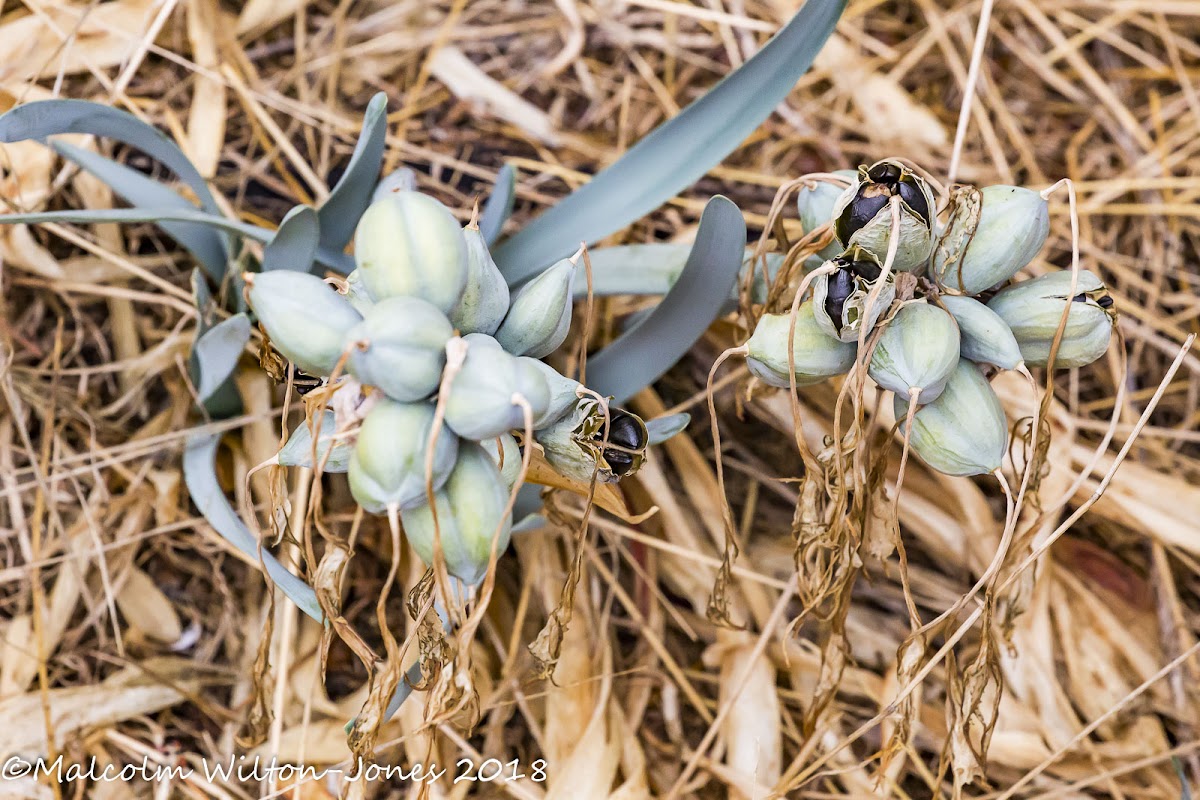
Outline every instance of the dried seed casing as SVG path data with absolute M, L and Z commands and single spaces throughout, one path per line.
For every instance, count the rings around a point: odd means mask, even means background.
M 351 491 L 356 501 L 369 513 L 382 514 L 390 505 L 404 508 L 424 501 L 426 494 L 425 461 L 434 418 L 434 406 L 428 402 L 404 403 L 382 398 L 366 415 L 359 430 L 357 442 L 349 463 L 348 476 Z M 438 434 L 433 461 L 432 483 L 435 490 L 445 482 L 454 464 L 461 445 L 452 431 L 443 429 Z
M 951 292 L 973 295 L 1009 280 L 1034 259 L 1044 246 L 1049 230 L 1048 203 L 1039 193 L 1022 187 L 995 185 L 978 189 L 967 186 L 957 187 L 951 195 L 948 222 L 935 247 L 931 263 L 933 276 L 939 285 Z
M 603 448 L 605 421 L 603 408 L 595 397 L 588 396 L 579 399 L 571 411 L 554 424 L 536 431 L 534 435 L 535 440 L 542 448 L 547 462 L 560 474 L 583 483 L 590 482 L 594 474 L 600 483 L 611 483 L 636 473 L 644 462 L 648 439 L 645 424 L 640 418 L 628 411 L 610 407 L 609 412 L 613 426 L 608 449 Z
M 935 207 L 932 191 L 927 182 L 899 161 L 888 159 L 860 169 L 853 184 L 842 193 L 832 209 L 835 235 L 846 248 L 856 245 L 868 251 L 882 263 L 886 256 L 891 235 L 892 218 L 889 206 L 892 197 L 900 197 L 900 219 L 899 240 L 892 269 L 898 271 L 918 271 L 926 264 L 933 247 L 933 218 Z
M 1063 270 L 1011 285 L 1000 292 L 988 302 L 988 307 L 1004 320 L 1017 340 L 1024 361 L 1031 366 L 1045 366 L 1061 319 L 1068 306 L 1070 310 L 1055 361 L 1055 367 L 1072 368 L 1090 364 L 1106 352 L 1116 317 L 1112 299 L 1102 281 L 1091 271 L 1080 271 L 1073 295 L 1071 291 L 1071 272 Z
M 445 345 L 454 334 L 454 329 L 443 313 L 427 301 L 414 297 L 392 297 L 377 303 L 367 311 L 362 322 L 348 332 L 346 342 L 349 352 L 347 369 L 363 384 L 377 387 L 392 399 L 409 402 L 427 398 L 437 389 L 445 362 Z
M 826 334 L 816 320 L 814 314 L 815 301 L 807 300 L 800 305 L 797 312 L 793 344 L 794 370 L 797 385 L 802 386 L 814 384 L 837 375 L 845 374 L 854 363 L 857 347 L 854 342 L 843 342 Z M 789 314 L 765 314 L 759 319 L 754 332 L 746 344 L 747 351 L 746 362 L 750 372 L 768 385 L 780 388 L 789 388 L 788 349 Z
M 463 295 L 468 275 L 467 245 L 458 222 L 446 207 L 433 198 L 411 191 L 398 191 L 387 195 L 371 204 L 361 218 L 355 233 L 355 259 L 363 286 L 376 301 L 398 296 L 418 297 L 429 302 L 444 313 L 449 313 Z
M 347 299 L 315 275 L 288 270 L 274 270 L 268 272 L 245 275 L 249 303 L 276 349 L 303 371 L 322 376 L 329 376 L 342 354 L 347 332 L 363 319 Z
M 960 359 L 941 393 L 933 402 L 919 406 L 913 419 L 910 443 L 913 450 L 926 464 L 944 474 L 958 476 L 990 474 L 1000 467 L 1007 448 L 1008 424 L 999 399 L 978 367 L 967 359 Z M 903 433 L 909 404 L 907 396 L 896 393 L 894 397 L 894 413 Z
M 480 444 L 463 442 L 456 462 L 443 486 L 436 492 L 434 505 L 420 504 L 403 510 L 401 515 L 407 539 L 427 565 L 433 563 L 435 537 L 439 542 L 448 573 L 474 586 L 485 577 L 494 538 L 498 557 L 507 549 L 511 536 L 511 513 L 506 513 L 509 492 L 494 459 Z
M 920 389 L 919 403 L 931 402 L 939 396 L 959 360 L 959 333 L 953 318 L 944 310 L 923 302 L 910 302 L 903 305 L 886 325 L 874 349 L 867 373 L 882 387 L 898 394 L 909 394 L 911 389 Z
M 890 272 L 868 313 L 866 305 L 873 287 L 882 274 L 881 267 L 873 255 L 859 247 L 854 246 L 826 264 L 838 267 L 833 273 L 819 275 L 813 279 L 814 318 L 825 334 L 842 342 L 858 341 L 864 323 L 868 333 L 873 329 L 878 320 L 889 308 L 895 297 L 895 276 Z

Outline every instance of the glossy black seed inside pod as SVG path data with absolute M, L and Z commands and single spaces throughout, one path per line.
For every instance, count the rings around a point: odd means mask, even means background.
M 1114 303 L 1113 298 L 1106 294 L 1098 298 L 1097 299 L 1097 304 L 1101 307 L 1107 309 L 1112 307 Z
M 824 305 L 824 309 L 833 323 L 836 331 L 841 332 L 842 324 L 842 315 L 845 303 L 854 290 L 854 279 L 853 264 L 840 259 L 838 261 L 844 266 L 829 275 L 828 287 Z
M 899 182 L 899 193 L 904 203 L 928 225 L 930 221 L 930 212 L 925 194 L 921 190 L 917 180 L 914 176 L 908 175 Z
M 844 244 L 848 244 L 851 236 L 866 225 L 887 205 L 889 198 L 887 194 L 879 192 L 876 184 L 864 183 L 859 189 L 855 197 L 835 221 L 835 233 L 840 241 Z
M 628 473 L 633 465 L 635 453 L 645 449 L 647 445 L 645 429 L 634 416 L 620 409 L 610 408 L 610 416 L 612 429 L 607 442 L 622 449 L 606 448 L 603 453 L 604 458 L 615 476 L 621 477 Z M 603 425 L 600 430 L 592 439 L 597 442 L 603 442 L 605 430 Z
M 893 188 L 902 178 L 903 174 L 903 170 L 901 166 L 897 164 L 889 162 L 883 162 L 872 167 L 868 172 L 868 176 L 870 180 L 876 183 L 883 184 Z

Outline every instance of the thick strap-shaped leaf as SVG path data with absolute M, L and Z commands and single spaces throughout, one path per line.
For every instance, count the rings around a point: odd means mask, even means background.
M 192 354 L 195 363 L 198 399 L 202 403 L 208 400 L 231 375 L 250 337 L 251 329 L 248 316 L 242 312 L 219 323 L 198 336 L 193 347 Z
M 0 142 L 12 142 L 30 139 L 40 139 L 59 134 L 89 134 L 118 140 L 137 148 L 165 165 L 193 190 L 204 209 L 213 214 L 220 212 L 213 196 L 202 176 L 180 148 L 162 132 L 128 113 L 112 107 L 88 101 L 71 99 L 52 99 L 19 105 L 0 116 Z
M 648 436 L 648 445 L 652 446 L 660 444 L 670 439 L 684 430 L 690 422 L 692 416 L 686 412 L 682 412 L 647 420 L 646 424 Z
M 109 186 L 127 202 L 134 206 L 149 210 L 196 210 L 194 206 L 171 188 L 131 168 L 96 153 L 76 147 L 64 141 L 51 141 L 50 146 L 62 156 L 76 163 Z M 164 221 L 158 223 L 159 227 L 194 256 L 210 277 L 219 282 L 224 274 L 228 258 L 225 240 L 212 226 L 194 223 Z
M 258 542 L 230 505 L 218 483 L 215 470 L 215 462 L 220 434 L 198 433 L 188 437 L 183 456 L 183 471 L 189 494 L 206 520 L 227 540 L 254 562 L 262 564 L 274 584 L 303 611 L 318 622 L 324 622 L 324 617 L 314 591 L 308 584 L 282 566 L 269 552 L 263 550 L 260 557 Z
M 709 200 L 703 213 L 695 242 L 682 272 L 662 301 L 642 322 L 588 360 L 587 373 L 589 387 L 621 404 L 655 380 L 682 357 L 709 326 L 731 293 L 742 264 L 746 242 L 746 224 L 737 206 L 721 195 Z
M 788 94 L 832 32 L 847 0 L 808 0 L 790 22 L 757 53 L 700 98 L 635 145 L 624 156 L 499 246 L 493 256 L 511 285 L 517 284 L 540 272 L 547 265 L 574 252 L 581 242 L 592 243 L 638 220 L 699 179 L 744 141 Z
M 345 172 L 319 210 L 321 243 L 324 248 L 336 252 L 342 251 L 353 235 L 359 219 L 370 203 L 374 189 L 379 179 L 387 129 L 386 116 L 386 95 L 382 92 L 376 94 L 368 104 L 359 138 Z
M 301 205 L 291 209 L 284 218 L 275 234 L 265 247 L 262 267 L 263 271 L 283 269 L 304 272 L 311 271 L 318 250 L 320 231 L 319 215 L 310 207 Z
M 101 209 L 71 210 L 7 214 L 0 214 L 0 224 L 57 222 L 89 224 L 101 222 L 114 222 L 118 223 L 175 221 L 202 223 L 264 243 L 270 242 L 276 232 L 259 226 L 195 210 L 175 210 L 153 211 L 142 208 L 127 209 Z M 352 256 L 318 247 L 316 261 L 345 275 L 355 267 Z
M 516 173 L 512 165 L 507 163 L 499 170 L 492 192 L 485 202 L 479 218 L 479 228 L 485 242 L 490 246 L 499 238 L 504 224 L 511 214 L 514 206 Z

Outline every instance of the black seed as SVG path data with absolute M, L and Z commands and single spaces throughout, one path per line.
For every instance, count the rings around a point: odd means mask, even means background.
M 603 456 L 615 476 L 620 477 L 629 472 L 633 465 L 635 453 L 626 451 L 643 451 L 647 444 L 645 429 L 634 416 L 621 409 L 610 408 L 610 416 L 612 429 L 608 439 L 609 443 L 624 449 L 604 449 Z M 604 441 L 605 428 L 602 424 L 600 431 L 593 437 L 596 442 Z
M 1081 293 L 1072 298 L 1073 302 L 1077 302 L 1081 303 L 1086 302 L 1086 294 Z
M 850 268 L 858 276 L 870 282 L 877 280 L 881 274 L 881 268 L 877 263 L 867 260 L 854 261 Z
M 1114 305 L 1114 301 L 1110 295 L 1105 294 L 1101 296 L 1097 299 L 1097 304 L 1101 307 L 1106 309 L 1110 308 Z
M 845 303 L 854 290 L 853 275 L 849 269 L 842 268 L 831 274 L 829 280 L 827 294 L 824 304 L 824 309 L 832 321 L 836 331 L 840 334 L 842 326 L 842 315 Z
M 298 369 L 293 363 L 290 367 L 292 375 L 293 386 L 298 395 L 303 396 L 317 388 L 321 385 L 321 378 L 319 377 L 310 375 Z
M 872 167 L 868 172 L 868 176 L 871 181 L 893 187 L 900 181 L 903 173 L 902 169 L 899 165 L 888 162 L 883 162 Z
M 913 176 L 909 176 L 899 183 L 899 193 L 902 199 L 913 212 L 917 214 L 926 225 L 930 225 L 930 215 L 927 200 L 918 183 L 918 179 Z
M 888 202 L 889 198 L 885 195 L 863 196 L 861 187 L 859 193 L 850 203 L 835 222 L 835 232 L 839 240 L 844 244 L 848 244 L 851 236 L 870 222 Z M 870 188 L 869 183 L 862 188 Z

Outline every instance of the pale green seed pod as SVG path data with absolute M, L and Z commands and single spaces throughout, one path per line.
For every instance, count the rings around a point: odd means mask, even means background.
M 450 313 L 450 320 L 460 333 L 482 333 L 491 335 L 496 332 L 508 311 L 510 300 L 510 292 L 506 281 L 496 265 L 478 228 L 467 226 L 463 231 L 468 257 L 468 277 L 463 294 Z
M 972 187 L 963 187 L 952 195 L 948 222 L 933 253 L 932 272 L 939 285 L 955 292 L 973 295 L 1009 280 L 1034 259 L 1045 244 L 1049 231 L 1048 202 L 1037 192 L 1022 187 L 996 185 L 977 190 Z
M 315 275 L 289 270 L 274 270 L 246 276 L 249 303 L 276 349 L 303 371 L 320 376 L 329 375 L 342 355 L 346 333 L 363 319 L 347 299 Z
M 572 289 L 576 266 L 566 259 L 552 266 L 520 288 L 513 298 L 508 313 L 494 336 L 508 352 L 514 355 L 541 358 L 553 352 L 564 342 L 569 330 L 572 312 Z
M 545 459 L 558 473 L 581 483 L 589 483 L 594 473 L 599 483 L 612 483 L 636 473 L 644 463 L 649 437 L 645 423 L 637 416 L 623 409 L 610 407 L 609 412 L 613 424 L 608 449 L 604 449 L 605 414 L 597 398 L 586 396 L 578 400 L 570 412 L 552 425 L 535 431 L 534 439 L 542 448 Z
M 454 334 L 453 328 L 443 313 L 428 302 L 416 297 L 392 297 L 377 303 L 365 315 L 363 321 L 348 332 L 346 342 L 349 352 L 347 368 L 361 383 L 377 387 L 391 399 L 408 402 L 425 399 L 435 392 L 440 381 L 445 361 L 445 345 Z
M 505 433 L 493 439 L 483 440 L 480 444 L 486 450 L 498 467 L 507 489 L 511 492 L 520 476 L 522 461 L 522 454 L 520 448 L 512 434 Z
M 1023 358 L 1017 341 L 1011 330 L 1001 317 L 978 300 L 965 296 L 943 295 L 938 299 L 955 319 L 959 327 L 961 356 L 975 363 L 991 364 L 1006 370 L 1015 370 L 1023 364 Z
M 467 245 L 458 222 L 446 207 L 433 198 L 412 191 L 399 191 L 384 196 L 369 207 L 360 220 L 355 235 L 355 259 L 364 286 L 376 301 L 398 296 L 420 297 L 447 314 L 457 304 L 465 289 L 468 273 Z
M 531 406 L 534 418 L 546 412 L 550 399 L 549 388 L 541 371 L 509 354 L 491 337 L 483 334 L 470 334 L 462 338 L 467 346 L 467 353 L 461 369 L 453 380 L 446 399 L 445 416 L 447 425 L 463 438 L 478 441 L 496 437 L 503 433 L 524 427 L 524 412 L 515 399 L 517 394 L 524 396 Z
M 814 181 L 812 186 L 803 186 L 797 193 L 797 207 L 800 221 L 806 234 L 832 221 L 834 206 L 844 191 L 843 187 L 824 181 Z M 835 236 L 832 242 L 816 254 L 822 262 L 831 259 L 840 253 L 842 248 Z M 853 184 L 859 176 L 855 170 L 838 170 L 833 173 L 844 178 Z
M 1071 307 L 1054 365 L 1060 368 L 1073 368 L 1090 364 L 1106 352 L 1115 322 L 1116 312 L 1112 309 L 1113 301 L 1102 281 L 1090 271 L 1079 271 L 1074 295 L 1071 297 L 1071 272 L 1063 270 L 1011 285 L 1000 292 L 988 302 L 988 307 L 1003 319 L 1015 336 L 1026 364 L 1032 366 L 1046 366 L 1059 323 L 1066 308 Z
M 355 268 L 346 277 L 346 297 L 354 308 L 361 314 L 365 314 L 376 302 L 363 284 L 360 272 Z
M 347 471 L 354 449 L 354 443 L 347 439 L 333 440 L 335 428 L 335 413 L 327 409 L 322 415 L 319 424 L 313 423 L 317 433 L 317 464 L 324 460 L 324 473 L 343 473 Z M 288 440 L 275 457 L 280 466 L 314 467 L 312 431 L 307 421 L 301 421 L 289 436 Z
M 931 402 L 941 394 L 946 383 L 959 361 L 959 334 L 954 320 L 946 311 L 925 303 L 909 303 L 902 306 L 880 335 L 867 372 L 880 386 L 895 393 L 908 395 L 911 389 L 921 389 L 918 402 L 923 403 Z
M 358 503 L 369 513 L 383 513 L 390 506 L 403 508 L 424 502 L 426 497 L 425 462 L 434 419 L 434 406 L 429 403 L 404 403 L 382 398 L 366 415 L 359 430 L 357 443 L 348 466 L 348 478 L 352 494 Z M 443 428 L 438 434 L 433 461 L 432 482 L 435 490 L 445 482 L 453 467 L 460 447 L 459 441 L 452 431 Z
M 990 474 L 1000 467 L 1007 449 L 1008 426 L 1001 402 L 978 367 L 967 359 L 960 359 L 940 395 L 932 403 L 920 405 L 914 416 L 910 442 L 912 449 L 926 464 L 944 474 L 958 476 Z M 894 397 L 894 412 L 903 432 L 909 405 L 907 396 L 896 393 Z
M 893 218 L 889 206 L 892 196 L 900 196 L 900 224 L 897 250 L 891 269 L 895 271 L 918 272 L 927 262 L 933 247 L 933 224 L 936 208 L 932 191 L 927 182 L 898 161 L 885 159 L 867 168 L 860 168 L 856 180 L 837 200 L 832 211 L 835 233 L 840 242 L 847 248 L 857 245 L 875 256 L 881 264 L 885 262 Z
M 544 428 L 560 419 L 573 409 L 577 401 L 581 396 L 580 391 L 583 387 L 579 382 L 564 376 L 548 364 L 537 359 L 521 356 L 518 361 L 540 372 L 545 379 L 549 390 L 549 402 L 545 411 L 534 418 L 534 429 Z
M 896 296 L 894 273 L 888 274 L 878 295 L 868 311 L 867 302 L 873 287 L 882 274 L 878 263 L 870 253 L 856 246 L 827 263 L 839 266 L 837 272 L 820 275 L 813 279 L 813 299 L 815 320 L 826 335 L 844 342 L 858 341 L 863 326 L 869 334 L 879 319 L 889 308 Z
M 435 495 L 434 507 L 423 504 L 403 510 L 401 516 L 408 541 L 427 564 L 433 564 L 435 536 L 439 541 L 447 572 L 470 585 L 475 585 L 485 577 L 494 541 L 497 558 L 507 549 L 511 536 L 511 512 L 506 512 L 509 493 L 493 458 L 479 444 L 464 442 L 461 446 L 457 462 L 444 485 Z
M 814 318 L 814 303 L 806 300 L 798 307 L 793 344 L 794 368 L 797 386 L 807 386 L 847 372 L 854 362 L 858 346 L 852 342 L 842 342 L 825 334 Z M 746 362 L 750 372 L 768 385 L 780 388 L 789 388 L 788 365 L 788 348 L 789 314 L 765 314 L 759 319 L 754 332 L 746 343 L 747 351 Z

